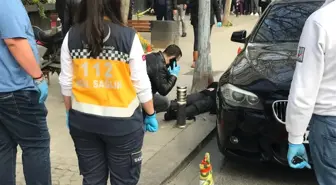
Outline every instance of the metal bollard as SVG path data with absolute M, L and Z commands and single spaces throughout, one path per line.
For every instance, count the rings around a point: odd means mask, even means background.
M 181 86 L 183 87 L 179 86 L 177 88 L 177 105 L 178 103 L 177 110 L 177 126 L 180 128 L 185 128 L 186 126 L 186 113 L 187 95 L 187 87 Z

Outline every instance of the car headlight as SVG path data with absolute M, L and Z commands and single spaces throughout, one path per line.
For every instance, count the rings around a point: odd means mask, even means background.
M 223 96 L 226 103 L 232 106 L 249 108 L 254 109 L 262 110 L 263 108 L 263 106 L 258 97 L 258 96 L 253 93 L 250 92 L 239 88 L 233 85 L 229 84 L 226 84 L 221 87 L 221 92 Z

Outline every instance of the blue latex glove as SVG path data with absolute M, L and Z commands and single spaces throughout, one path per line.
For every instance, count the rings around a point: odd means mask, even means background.
M 222 27 L 222 22 L 217 22 L 217 27 Z
M 37 88 L 40 95 L 39 99 L 39 103 L 44 103 L 48 96 L 48 85 L 45 79 L 41 80 L 43 81 L 35 81 L 35 84 Z
M 66 123 L 68 130 L 69 128 L 69 111 L 66 111 Z
M 156 113 L 154 113 L 154 114 L 150 116 L 146 115 L 144 122 L 145 122 L 146 130 L 146 131 L 153 132 L 157 132 L 158 130 L 158 126 L 159 128 L 158 122 L 156 118 Z
M 173 70 L 170 66 L 168 69 L 169 73 L 172 75 L 176 76 L 177 77 L 180 71 L 180 67 L 178 64 L 177 67 L 174 63 L 175 68 L 174 66 Z
M 298 169 L 302 169 L 306 167 L 306 168 L 311 169 L 311 167 L 309 163 L 308 162 L 308 158 L 305 147 L 303 144 L 293 144 L 289 143 L 289 146 L 287 155 L 287 159 L 289 164 L 291 168 Z M 292 161 L 295 156 L 299 157 L 303 159 L 304 159 L 304 161 L 300 163 L 296 164 L 293 164 Z

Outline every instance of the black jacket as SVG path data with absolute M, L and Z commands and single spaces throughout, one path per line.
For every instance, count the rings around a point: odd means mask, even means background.
M 177 5 L 184 4 L 189 4 L 190 2 L 190 0 L 177 0 Z
M 216 94 L 218 86 L 218 82 L 214 82 L 212 83 L 207 87 L 208 88 L 200 92 L 201 93 L 207 95 L 205 96 L 210 96 L 215 102 L 216 100 Z
M 74 23 L 74 18 L 80 2 L 82 1 L 80 0 L 56 0 L 56 10 L 58 14 L 62 24 L 62 31 L 64 35 L 68 32 L 70 28 Z
M 166 66 L 165 60 L 162 52 L 158 52 L 156 53 L 151 53 L 146 55 L 147 71 L 149 78 L 151 82 L 152 89 L 152 93 L 154 94 L 158 92 L 160 95 L 165 96 L 171 91 L 175 84 L 178 78 L 173 75 L 170 75 Z
M 211 25 L 215 24 L 214 17 L 215 15 L 217 22 L 222 22 L 221 17 L 221 9 L 217 1 L 218 0 L 211 0 L 211 4 L 210 21 L 210 25 Z M 198 25 L 198 5 L 198 1 L 200 0 L 191 0 L 189 4 L 190 9 L 191 11 L 190 16 L 191 14 L 191 24 L 195 26 Z
M 166 3 L 167 11 L 176 10 L 177 8 L 177 0 L 166 0 Z M 152 0 L 152 8 L 154 8 L 154 11 L 156 9 L 158 0 Z

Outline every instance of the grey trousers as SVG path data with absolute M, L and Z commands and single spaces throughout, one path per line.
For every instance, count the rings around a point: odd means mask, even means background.
M 182 4 L 178 5 L 177 6 L 177 10 L 178 12 L 176 16 L 175 15 L 175 20 L 178 21 L 180 21 L 182 25 L 182 33 L 186 33 L 186 29 L 185 16 L 186 10 L 184 9 L 184 5 Z
M 335 184 L 336 178 L 336 117 L 330 116 L 325 116 L 313 115 L 310 124 L 310 128 L 309 139 L 310 149 L 313 165 L 319 185 L 330 185 Z
M 251 0 L 251 13 L 260 13 L 259 10 L 259 0 Z

